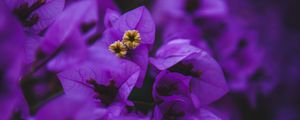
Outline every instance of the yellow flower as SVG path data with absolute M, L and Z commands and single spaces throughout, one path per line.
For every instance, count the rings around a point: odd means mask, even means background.
M 120 40 L 116 41 L 109 46 L 109 50 L 114 53 L 116 54 L 116 56 L 120 57 L 124 57 L 127 53 L 127 49 L 125 45 L 120 41 L 118 41 Z
M 133 49 L 137 47 L 141 42 L 141 40 L 140 33 L 136 30 L 128 30 L 124 33 L 122 42 L 125 44 L 128 49 Z

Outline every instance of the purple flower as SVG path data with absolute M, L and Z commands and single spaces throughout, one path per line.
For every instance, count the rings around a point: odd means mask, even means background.
M 253 32 L 243 32 L 245 33 L 241 33 L 240 37 L 236 38 L 236 42 L 232 42 L 232 47 L 226 47 L 228 48 L 223 50 L 228 52 L 221 52 L 219 53 L 220 57 L 220 63 L 224 69 L 226 76 L 229 81 L 231 89 L 237 91 L 243 90 L 247 87 L 248 83 L 247 83 L 250 77 L 249 76 L 251 75 L 260 67 L 263 55 L 264 54 L 262 50 L 257 47 L 257 35 Z M 227 40 L 223 41 L 219 41 L 223 43 Z
M 155 82 L 153 86 L 153 97 L 156 102 L 162 102 L 162 101 L 167 99 L 171 99 L 175 96 L 190 96 L 189 88 L 190 84 L 191 77 L 182 75 L 183 74 L 177 73 L 173 73 L 166 71 L 161 71 L 157 76 Z
M 173 119 L 184 119 L 188 118 L 189 114 L 194 110 L 193 105 L 190 105 L 190 101 L 186 100 L 183 98 L 179 97 L 175 97 L 175 98 L 168 100 L 156 106 L 154 112 L 154 118 L 155 120 L 159 120 L 168 119 L 166 120 Z
M 39 49 L 37 52 L 37 61 L 43 61 L 39 63 L 42 65 L 46 60 L 48 69 L 54 71 L 60 71 L 67 68 L 77 64 L 84 60 L 86 56 L 87 52 L 87 45 L 93 44 L 100 37 L 96 27 L 97 23 L 97 7 L 95 1 L 83 1 L 72 4 L 68 7 L 60 16 L 55 22 L 47 31 L 45 35 L 44 39 L 40 44 Z
M 154 112 L 154 119 L 157 120 L 174 120 L 172 119 L 181 120 L 187 120 L 185 119 L 192 120 L 221 120 L 220 118 L 215 115 L 211 112 L 207 110 L 202 108 L 200 109 L 195 109 L 190 100 L 184 97 L 173 97 L 175 98 L 166 101 L 156 106 Z
M 157 52 L 155 58 L 150 58 L 150 62 L 159 70 L 169 70 L 169 71 L 183 74 L 183 75 L 192 77 L 190 86 L 191 92 L 195 94 L 199 100 L 201 106 L 206 105 L 218 99 L 224 95 L 228 90 L 222 71 L 220 67 L 215 60 L 211 57 L 204 51 L 200 49 L 190 45 L 190 41 L 188 40 L 177 39 L 168 43 L 160 48 Z
M 148 64 L 148 53 L 149 49 L 154 42 L 155 26 L 150 14 L 148 10 L 144 7 L 140 7 L 126 13 L 121 16 L 116 20 L 112 20 L 109 24 L 113 23 L 112 27 L 106 30 L 103 42 L 105 42 L 109 47 L 110 51 L 114 53 L 118 56 L 134 62 L 141 67 L 141 72 L 138 81 L 136 85 L 138 88 L 142 86 Z M 115 13 L 109 12 L 107 13 L 113 15 L 107 15 L 107 17 L 116 15 Z
M 22 24 L 24 27 L 30 31 L 36 32 L 40 32 L 54 22 L 55 18 L 63 11 L 65 2 L 64 0 L 21 0 L 17 1 L 13 0 L 5 0 L 5 1 L 7 5 Z
M 112 104 L 119 102 L 127 104 L 128 103 L 127 98 L 129 95 L 136 82 L 140 72 L 140 68 L 135 64 L 131 62 L 126 60 L 118 59 L 111 53 L 107 51 L 105 45 L 101 44 L 96 44 L 89 49 L 89 55 L 88 59 L 80 65 L 70 68 L 58 74 L 61 81 L 66 94 L 69 95 L 82 96 L 87 99 L 95 100 L 101 106 L 106 107 Z

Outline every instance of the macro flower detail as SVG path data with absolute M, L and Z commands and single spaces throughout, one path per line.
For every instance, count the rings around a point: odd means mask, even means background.
M 128 30 L 124 33 L 122 41 L 127 47 L 127 48 L 131 49 L 135 49 L 141 42 L 140 33 L 136 30 Z
M 125 57 L 126 53 L 127 55 L 128 50 L 130 50 L 134 49 L 138 46 L 140 45 L 141 40 L 139 32 L 136 30 L 129 30 L 125 32 L 123 36 L 122 41 L 116 41 L 109 46 L 109 50 L 114 53 L 117 55 L 115 56 L 121 57 Z
M 127 104 L 127 99 L 131 91 L 137 80 L 138 76 L 140 72 L 140 68 L 135 64 L 129 61 L 116 58 L 112 53 L 111 55 L 109 51 L 105 51 L 104 45 L 99 44 L 95 44 L 90 48 L 88 53 L 91 58 L 88 59 L 80 65 L 68 69 L 62 72 L 58 75 L 62 83 L 62 85 L 67 95 L 76 96 L 81 96 L 86 99 L 96 101 L 96 103 L 102 107 L 108 107 L 113 104 L 118 103 Z M 77 93 L 76 95 L 73 93 Z
M 125 56 L 127 53 L 127 48 L 121 41 L 117 41 L 115 42 L 109 46 L 109 50 L 114 53 L 117 55 L 115 56 L 121 57 L 125 57 Z

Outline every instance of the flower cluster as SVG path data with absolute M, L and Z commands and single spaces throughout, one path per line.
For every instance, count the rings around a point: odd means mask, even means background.
M 119 41 L 119 40 L 115 42 L 109 46 L 109 50 L 114 53 L 119 57 L 124 57 L 127 53 L 127 51 L 131 49 L 135 49 L 140 44 L 141 40 L 139 32 L 136 30 L 128 30 L 124 33 L 122 41 Z
M 120 1 L 102 0 L 21 0 L 17 1 L 3 0 L 0 4 L 0 52 L 1 56 L 0 63 L 0 93 L 1 119 L 60 120 L 99 120 L 182 120 L 212 120 L 231 119 L 229 115 L 221 114 L 223 110 L 216 110 L 223 105 L 214 106 L 216 102 L 225 103 L 224 97 L 228 92 L 246 94 L 255 107 L 255 95 L 262 92 L 269 93 L 273 87 L 263 87 L 266 81 L 273 71 L 264 66 L 262 62 L 264 51 L 257 46 L 257 32 L 249 28 L 246 23 L 230 16 L 227 4 L 222 0 L 154 0 L 153 4 L 133 5 L 138 1 L 129 1 L 125 4 L 120 5 Z M 128 10 L 121 7 L 128 7 Z

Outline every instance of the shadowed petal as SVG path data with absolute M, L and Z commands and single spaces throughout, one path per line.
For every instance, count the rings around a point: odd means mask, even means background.
M 39 20 L 33 27 L 32 25 L 33 30 L 38 31 L 42 30 L 49 26 L 49 25 L 55 21 L 56 17 L 60 15 L 62 12 L 65 6 L 65 0 L 48 0 L 43 6 L 32 13 L 32 15 L 37 14 L 39 15 Z
M 180 73 L 187 76 L 191 76 L 192 78 L 190 86 L 192 93 L 193 94 L 198 97 L 200 106 L 206 105 L 218 99 L 224 95 L 228 90 L 227 85 L 224 78 L 223 72 L 218 64 L 208 53 L 190 45 L 188 40 L 182 40 L 178 39 L 170 42 L 163 46 L 158 50 L 156 54 L 156 58 L 151 58 L 150 61 L 152 64 L 160 70 L 171 70 L 169 71 Z
M 59 71 L 65 69 L 65 68 L 78 63 L 84 59 L 86 54 L 86 45 L 81 32 L 80 29 L 81 22 L 87 20 L 82 18 L 87 18 L 86 13 L 87 12 L 91 9 L 92 9 L 93 2 L 85 1 L 70 5 L 68 8 L 56 21 L 48 30 L 43 41 L 42 42 L 40 46 L 41 52 L 47 55 L 48 56 L 53 56 L 58 58 L 52 60 L 48 65 L 49 69 L 56 71 Z M 56 67 L 58 66 L 55 64 L 60 64 L 60 67 Z
M 194 53 L 198 53 L 202 52 L 201 50 L 189 45 L 190 41 L 185 39 L 176 39 L 178 40 L 174 40 L 168 43 L 164 46 L 163 46 L 157 51 L 156 56 L 158 57 L 154 58 L 150 58 L 150 60 L 151 64 L 152 64 L 160 70 L 164 70 L 167 69 L 172 66 L 184 59 L 190 55 Z

